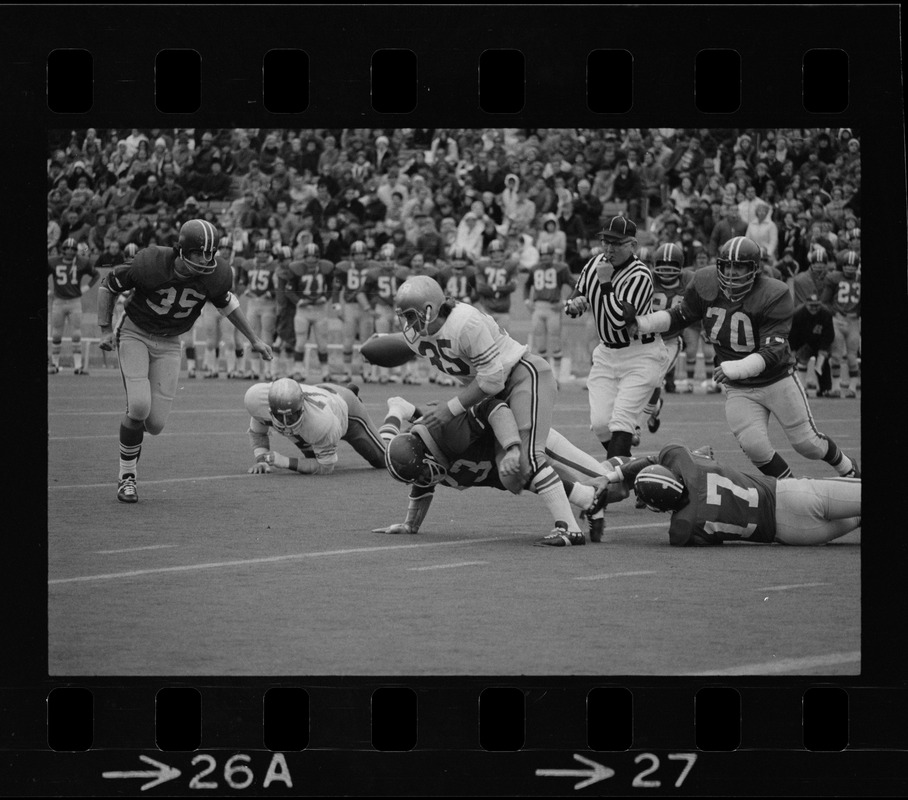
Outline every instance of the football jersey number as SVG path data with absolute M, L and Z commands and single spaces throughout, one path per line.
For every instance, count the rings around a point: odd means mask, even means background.
M 758 507 L 759 497 L 756 489 L 739 486 L 726 476 L 711 472 L 707 474 L 707 504 L 721 506 L 724 491 L 747 502 L 749 508 L 754 508 Z M 746 538 L 752 535 L 756 529 L 756 523 L 749 523 L 744 526 L 717 521 L 706 521 L 704 526 L 708 533 L 715 533 L 719 532 Z
M 256 270 L 249 271 L 249 288 L 254 291 L 263 292 L 267 291 L 271 286 L 272 273 L 266 270 Z
M 487 280 L 487 284 L 493 289 L 498 289 L 507 282 L 507 269 L 488 267 L 485 270 Z
M 170 288 L 157 290 L 158 294 L 163 295 L 159 305 L 154 304 L 150 299 L 145 300 L 149 307 L 159 315 L 168 315 L 175 304 L 184 310 L 173 314 L 173 318 L 186 318 L 200 301 L 205 302 L 206 296 L 186 287 L 181 289 L 178 301 L 176 287 L 168 287 Z
M 539 290 L 548 289 L 554 289 L 558 287 L 557 269 L 551 267 L 544 269 L 538 269 L 534 271 L 533 276 L 535 289 Z
M 440 338 L 436 343 L 424 340 L 419 343 L 419 353 L 428 358 L 431 364 L 444 373 L 453 376 L 466 376 L 470 374 L 470 368 L 465 362 L 450 352 L 446 352 L 444 348 L 450 346 L 450 340 Z
M 361 284 L 361 275 L 359 270 L 351 267 L 347 272 L 346 288 L 351 291 L 359 288 Z
M 382 275 L 377 276 L 378 292 L 379 296 L 386 299 L 390 298 L 396 294 L 396 280 L 395 276 Z
M 704 321 L 716 318 L 709 327 L 708 340 L 714 344 L 726 345 L 722 340 L 727 338 L 729 346 L 737 352 L 753 352 L 756 344 L 751 321 L 747 315 L 739 311 L 735 311 L 729 319 L 727 333 L 723 336 L 723 329 L 727 314 L 727 309 L 720 307 L 708 307 Z
M 860 284 L 856 282 L 841 281 L 838 286 L 838 290 L 836 300 L 837 304 L 842 307 L 849 307 L 856 304 L 860 301 Z
M 683 300 L 683 296 L 679 294 L 674 294 L 669 302 L 667 294 L 663 292 L 654 292 L 653 296 L 652 305 L 653 311 L 666 310 L 673 308 L 680 304 Z
M 320 272 L 315 274 L 305 274 L 300 277 L 301 283 L 304 284 L 302 288 L 302 293 L 306 295 L 321 295 L 324 291 L 324 278 Z M 315 288 L 313 292 L 313 284 L 315 284 Z
M 456 479 L 458 475 L 464 472 L 471 472 L 474 476 L 470 483 L 480 483 L 485 480 L 492 468 L 492 463 L 487 461 L 475 462 L 464 459 L 459 459 L 450 466 L 448 471 L 449 477 L 453 478 L 457 484 L 461 482 Z
M 77 284 L 79 282 L 78 277 L 78 266 L 74 263 L 68 267 L 63 264 L 59 264 L 55 267 L 56 279 L 56 283 L 59 285 L 63 285 L 67 283 Z
M 446 291 L 449 296 L 456 298 L 460 298 L 468 296 L 467 280 L 467 276 L 451 276 L 448 280 L 446 286 Z

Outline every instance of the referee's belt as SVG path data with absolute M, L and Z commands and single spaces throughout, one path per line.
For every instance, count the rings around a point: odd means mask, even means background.
M 622 349 L 630 346 L 631 342 L 617 343 L 614 344 L 603 342 L 602 345 L 610 349 Z M 646 334 L 640 337 L 639 342 L 642 344 L 649 344 L 655 341 L 655 334 Z

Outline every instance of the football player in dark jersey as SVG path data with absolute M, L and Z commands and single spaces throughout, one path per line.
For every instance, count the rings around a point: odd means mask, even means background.
M 808 404 L 806 392 L 795 373 L 795 361 L 788 342 L 793 313 L 793 299 L 787 284 L 764 274 L 760 267 L 760 247 L 748 238 L 738 236 L 727 241 L 719 251 L 716 267 L 706 267 L 695 272 L 680 304 L 669 310 L 661 310 L 635 318 L 639 333 L 673 332 L 702 319 L 704 332 L 715 347 L 715 380 L 725 386 L 727 421 L 741 448 L 763 474 L 779 478 L 791 477 L 792 472 L 788 464 L 771 444 L 768 431 L 770 416 L 776 418 L 796 451 L 806 458 L 826 460 L 841 476 L 860 477 L 857 462 L 845 454 L 832 440 L 817 429 Z M 633 308 L 626 307 L 629 323 L 633 321 Z
M 781 480 L 763 475 L 750 475 L 720 464 L 713 459 L 710 448 L 693 451 L 679 444 L 668 444 L 658 455 L 634 459 L 613 468 L 608 464 L 603 465 L 608 471 L 606 477 L 592 481 L 597 485 L 596 499 L 588 511 L 594 512 L 617 484 L 635 490 L 638 504 L 656 512 L 670 512 L 669 539 L 672 546 L 719 545 L 726 541 L 744 541 L 767 544 L 777 542 L 789 545 L 819 545 L 840 537 L 861 527 L 861 478 L 795 479 Z
M 116 347 L 127 398 L 127 410 L 121 422 L 119 436 L 120 465 L 117 498 L 122 502 L 137 503 L 136 466 L 145 432 L 156 435 L 163 430 L 176 392 L 181 358 L 181 335 L 193 328 L 205 303 L 210 302 L 249 339 L 253 350 L 270 361 L 272 357 L 270 346 L 254 334 L 232 291 L 233 275 L 229 263 L 217 254 L 218 232 L 214 225 L 201 219 L 192 219 L 182 225 L 177 246 L 170 248 L 151 246 L 139 252 L 132 263 L 115 267 L 102 281 L 99 293 L 98 316 L 102 349 L 110 351 Z M 115 295 L 130 290 L 134 290 L 115 332 L 110 325 Z
M 81 343 L 82 295 L 98 282 L 101 277 L 89 257 L 78 254 L 78 247 L 74 238 L 68 238 L 61 244 L 61 255 L 48 257 L 48 274 L 53 277 L 51 320 L 52 333 L 51 361 L 47 369 L 51 375 L 59 372 L 64 326 L 68 318 L 71 326 L 71 337 L 74 365 L 74 373 L 78 375 L 88 375 L 87 363 L 83 364 L 83 351 Z M 89 277 L 89 284 L 82 284 L 82 277 Z

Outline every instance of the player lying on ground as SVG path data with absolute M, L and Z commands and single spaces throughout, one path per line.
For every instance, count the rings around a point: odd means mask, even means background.
M 635 459 L 610 470 L 604 479 L 596 479 L 597 493 L 590 512 L 601 508 L 618 484 L 634 488 L 639 501 L 652 511 L 672 513 L 669 531 L 670 544 L 675 546 L 716 545 L 728 540 L 795 545 L 819 545 L 840 537 L 861 526 L 861 478 L 779 479 L 763 475 L 746 474 L 716 462 L 706 448 L 694 452 L 679 444 L 668 444 L 658 455 Z
M 341 440 L 347 441 L 371 466 L 382 469 L 385 465 L 385 442 L 356 394 L 357 390 L 334 384 L 303 385 L 290 378 L 283 378 L 270 383 L 260 383 L 250 387 L 245 396 L 245 406 L 251 416 L 249 430 L 255 463 L 247 472 L 251 474 L 271 473 L 273 467 L 293 470 L 302 474 L 324 475 L 332 473 L 338 460 L 337 447 Z M 287 457 L 271 449 L 270 434 L 272 429 L 285 436 L 297 446 L 304 457 Z
M 422 412 L 402 397 L 389 399 L 389 409 L 381 435 L 397 434 L 390 440 L 386 455 L 386 466 L 393 478 L 412 485 L 406 522 L 377 529 L 373 532 L 414 534 L 418 532 L 431 504 L 436 485 L 440 484 L 463 490 L 472 487 L 490 487 L 519 494 L 529 486 L 531 471 L 514 415 L 502 399 L 490 397 L 482 400 L 467 411 L 444 424 L 438 432 L 432 434 L 424 424 L 415 423 L 407 433 L 398 433 L 406 422 L 422 417 Z M 622 459 L 616 459 L 604 466 L 569 442 L 556 431 L 550 429 L 545 448 L 546 457 L 561 479 L 566 493 L 573 505 L 584 509 L 594 501 L 594 487 L 580 482 L 606 474 L 606 466 L 614 468 Z M 590 535 L 593 542 L 601 541 L 604 520 L 601 511 L 590 522 Z M 609 501 L 615 502 L 629 495 L 624 485 L 616 485 L 608 494 Z M 568 537 L 568 526 L 559 520 L 553 534 Z M 550 537 L 536 542 L 551 545 Z

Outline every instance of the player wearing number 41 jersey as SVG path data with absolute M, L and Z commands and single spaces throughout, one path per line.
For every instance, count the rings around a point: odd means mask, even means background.
M 429 360 L 439 371 L 456 379 L 463 385 L 462 391 L 446 403 L 442 403 L 422 421 L 433 435 L 454 418 L 489 396 L 499 397 L 509 405 L 517 422 L 522 446 L 528 458 L 530 471 L 526 488 L 542 497 L 555 521 L 555 530 L 541 542 L 559 546 L 584 543 L 585 539 L 575 518 L 563 485 L 546 458 L 545 444 L 551 425 L 556 389 L 555 379 L 549 364 L 509 336 L 492 317 L 469 304 L 447 300 L 438 282 L 426 276 L 413 276 L 403 283 L 396 295 L 394 308 L 403 330 L 403 335 L 412 351 Z
M 136 469 L 145 431 L 155 436 L 163 430 L 176 392 L 181 358 L 181 335 L 192 328 L 199 318 L 204 303 L 211 302 L 252 344 L 252 349 L 271 361 L 271 348 L 254 333 L 231 290 L 232 272 L 228 262 L 215 254 L 219 238 L 216 227 L 204 220 L 189 220 L 181 228 L 177 246 L 170 248 L 151 246 L 139 252 L 132 263 L 115 267 L 103 280 L 99 292 L 98 319 L 102 337 L 99 347 L 108 351 L 116 347 L 127 400 L 126 412 L 121 421 L 119 439 L 120 460 L 118 500 L 129 503 L 137 502 Z M 130 290 L 134 290 L 115 333 L 110 327 L 115 295 Z
M 677 331 L 702 319 L 704 332 L 715 347 L 715 380 L 725 385 L 727 421 L 741 448 L 763 474 L 786 479 L 792 475 L 789 465 L 773 448 L 768 433 L 769 416 L 775 416 L 795 450 L 807 458 L 825 460 L 842 476 L 859 476 L 858 464 L 842 452 L 832 440 L 817 429 L 804 388 L 796 376 L 788 340 L 793 314 L 793 300 L 787 285 L 762 273 L 759 246 L 745 237 L 735 237 L 721 247 L 716 266 L 699 269 L 685 291 L 682 302 L 670 310 L 663 310 L 633 318 L 632 309 L 625 308 L 629 324 L 636 322 L 640 334 Z
M 743 541 L 766 544 L 776 542 L 791 545 L 819 545 L 840 537 L 861 526 L 861 480 L 854 478 L 805 479 L 778 480 L 770 477 L 745 474 L 715 462 L 710 452 L 692 451 L 681 445 L 669 444 L 657 455 L 632 460 L 613 469 L 609 464 L 602 465 L 609 471 L 604 479 L 594 479 L 598 491 L 590 512 L 599 507 L 607 489 L 612 494 L 616 483 L 623 483 L 627 489 L 634 488 L 639 502 L 652 511 L 672 513 L 669 531 L 670 543 L 675 546 L 717 545 L 727 541 Z

